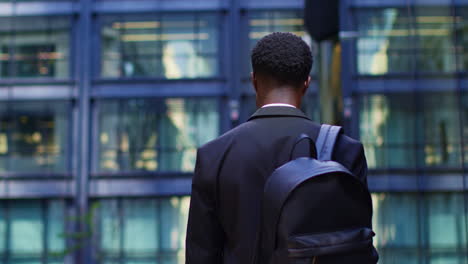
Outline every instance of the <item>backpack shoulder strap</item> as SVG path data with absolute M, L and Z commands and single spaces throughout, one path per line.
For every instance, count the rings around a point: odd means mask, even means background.
M 318 155 L 318 160 L 325 161 L 332 160 L 332 155 L 335 144 L 338 136 L 342 131 L 342 127 L 323 124 L 321 127 L 319 135 L 316 141 L 316 147 Z

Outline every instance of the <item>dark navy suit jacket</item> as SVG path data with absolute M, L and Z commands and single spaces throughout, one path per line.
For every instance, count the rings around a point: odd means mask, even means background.
M 319 134 L 320 125 L 311 121 L 300 110 L 290 107 L 274 106 L 259 109 L 248 121 L 198 149 L 196 166 L 192 186 L 192 195 L 190 207 L 186 243 L 186 264 L 250 264 L 255 251 L 256 235 L 259 228 L 261 199 L 265 182 L 274 169 L 287 162 L 292 148 L 297 138 L 301 133 L 305 133 L 315 140 Z M 344 135 L 340 135 L 335 146 L 332 159 L 342 164 L 361 180 L 366 183 L 367 171 L 366 161 L 362 144 Z

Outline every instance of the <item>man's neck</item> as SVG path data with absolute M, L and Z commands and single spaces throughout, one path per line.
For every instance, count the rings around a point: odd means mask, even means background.
M 272 94 L 262 97 L 260 95 L 257 99 L 257 106 L 260 107 L 271 104 L 281 104 L 295 106 L 293 107 L 299 108 L 300 106 L 300 97 L 296 96 L 295 94 L 285 93 L 277 93 L 276 94 Z
M 263 108 L 268 107 L 272 107 L 276 106 L 285 107 L 298 108 L 294 106 L 295 105 L 280 103 L 271 103 L 273 104 L 268 104 L 261 106 Z

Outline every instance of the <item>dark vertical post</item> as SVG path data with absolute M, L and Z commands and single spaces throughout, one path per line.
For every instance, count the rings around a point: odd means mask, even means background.
M 355 31 L 356 30 L 350 14 L 350 10 L 348 5 L 348 1 L 342 0 L 339 5 L 339 34 L 341 45 L 341 60 L 342 58 L 341 67 L 342 68 L 341 75 L 341 82 L 343 101 L 343 126 L 346 132 L 347 133 L 354 138 L 359 139 L 359 129 L 358 131 L 359 122 L 358 113 L 355 101 L 353 97 L 353 89 L 354 87 L 352 77 L 355 70 L 353 58 L 353 52 L 355 52 L 353 45 L 355 41 L 356 34 Z
M 226 68 L 228 96 L 229 103 L 228 106 L 229 118 L 231 122 L 231 127 L 236 126 L 239 122 L 241 87 L 240 73 L 241 71 L 241 63 L 242 55 L 240 51 L 241 29 L 241 23 L 240 0 L 231 0 L 229 10 L 228 32 L 231 33 L 225 35 L 227 39 L 227 44 L 225 48 L 226 61 L 231 62 L 226 64 Z
M 87 214 L 89 209 L 88 198 L 89 149 L 90 135 L 89 121 L 90 111 L 90 97 L 89 95 L 91 83 L 91 52 L 92 48 L 91 41 L 92 18 L 91 11 L 92 0 L 81 0 L 78 28 L 78 36 L 76 39 L 77 55 L 76 59 L 77 67 L 77 80 L 79 92 L 78 104 L 79 108 L 78 115 L 79 119 L 78 124 L 78 151 L 79 157 L 77 171 L 77 193 L 76 200 L 78 215 L 80 220 L 77 227 L 79 232 L 85 234 L 90 231 L 84 218 Z M 90 251 L 90 237 L 84 236 L 82 240 L 78 241 L 81 247 L 77 250 L 75 258 L 77 263 L 92 263 Z

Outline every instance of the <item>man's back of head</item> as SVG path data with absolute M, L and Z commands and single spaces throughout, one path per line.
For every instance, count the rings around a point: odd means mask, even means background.
M 257 94 L 257 106 L 261 106 L 269 103 L 286 103 L 299 106 L 301 98 L 308 88 L 310 81 L 309 75 L 313 62 L 311 51 L 308 45 L 299 37 L 291 33 L 286 33 L 276 32 L 268 35 L 259 40 L 253 49 L 251 55 L 252 71 L 252 82 Z

